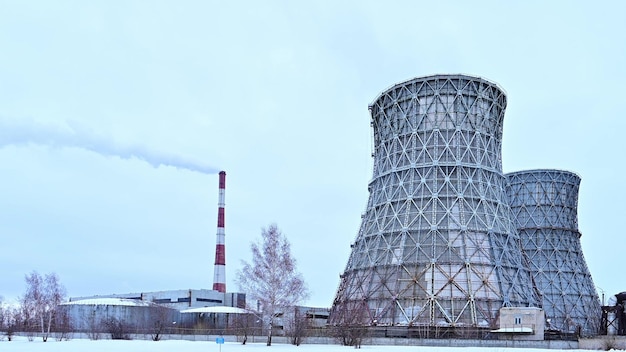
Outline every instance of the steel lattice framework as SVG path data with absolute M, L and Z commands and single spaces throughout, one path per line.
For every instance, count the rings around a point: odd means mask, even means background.
M 594 335 L 598 334 L 601 307 L 592 278 L 583 255 L 578 228 L 577 209 L 580 178 L 574 173 L 557 170 L 531 170 L 506 174 L 508 199 L 524 250 L 530 261 L 531 270 L 542 301 L 542 305 L 551 328 L 564 332 L 576 332 L 579 325 L 584 335 Z
M 482 78 L 460 75 L 438 75 L 413 79 L 396 85 L 383 92 L 370 106 L 371 119 L 374 135 L 374 158 L 373 177 L 368 187 L 370 194 L 365 213 L 331 310 L 330 324 L 353 323 L 387 325 L 404 325 L 493 327 L 502 306 L 533 306 L 536 301 L 530 273 L 522 255 L 519 238 L 512 222 L 505 191 L 505 179 L 501 167 L 501 141 L 506 95 L 497 85 Z

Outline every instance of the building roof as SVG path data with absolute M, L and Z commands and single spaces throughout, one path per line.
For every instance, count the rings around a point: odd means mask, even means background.
M 60 305 L 98 305 L 121 306 L 152 306 L 154 303 L 138 300 L 127 299 L 121 298 L 92 298 L 90 299 L 85 299 L 63 303 Z
M 182 313 L 222 313 L 241 314 L 250 313 L 251 311 L 244 309 L 235 307 L 223 306 L 212 306 L 208 307 L 205 307 L 188 309 L 180 311 Z
M 511 327 L 509 328 L 500 328 L 496 330 L 491 330 L 491 332 L 496 333 L 528 333 L 532 334 L 534 332 L 532 328 L 528 327 Z

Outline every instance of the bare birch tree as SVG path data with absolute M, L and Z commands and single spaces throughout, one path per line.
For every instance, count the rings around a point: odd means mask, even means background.
M 7 318 L 6 319 L 7 314 L 7 307 L 6 309 L 3 302 L 3 298 L 4 297 L 0 296 L 0 341 L 4 340 L 4 336 L 3 334 L 6 330 L 7 322 L 6 324 Z
M 5 305 L 2 301 L 2 297 L 0 295 L 0 334 L 4 334 L 0 336 L 0 341 L 2 341 L 6 335 L 7 341 L 12 341 L 16 328 L 17 323 L 18 315 L 17 309 L 9 304 Z
M 54 273 L 47 274 L 44 279 L 38 272 L 34 271 L 30 274 L 25 276 L 26 286 L 26 294 L 21 298 L 22 308 L 32 321 L 36 321 L 41 331 L 43 341 L 46 342 L 49 336 L 57 307 L 64 300 L 66 292 L 57 275 Z
M 290 308 L 288 314 L 286 311 L 283 315 L 283 320 L 285 332 L 285 335 L 289 337 L 291 344 L 298 346 L 302 343 L 304 339 L 307 335 L 308 331 L 311 326 L 311 320 L 307 316 L 306 312 L 300 307 L 295 306 Z
M 272 330 L 277 315 L 286 311 L 290 307 L 307 298 L 309 293 L 301 274 L 297 271 L 295 258 L 292 257 L 289 242 L 279 229 L 276 224 L 272 224 L 266 229 L 262 229 L 262 237 L 260 241 L 251 243 L 252 263 L 242 261 L 243 268 L 237 272 L 237 282 L 240 289 L 248 295 L 247 300 L 259 302 L 264 323 L 268 330 L 267 346 L 271 346 Z

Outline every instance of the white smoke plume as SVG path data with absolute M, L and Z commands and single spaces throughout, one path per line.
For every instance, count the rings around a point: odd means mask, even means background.
M 11 120 L 0 118 L 0 148 L 12 145 L 17 146 L 33 144 L 61 148 L 78 148 L 97 153 L 104 156 L 111 156 L 126 159 L 137 158 L 155 167 L 168 166 L 212 175 L 220 171 L 216 168 L 196 160 L 178 155 L 164 153 L 153 150 L 141 145 L 133 145 L 116 143 L 113 139 L 95 133 L 89 129 L 76 123 L 69 123 L 65 126 L 47 124 L 27 119 Z

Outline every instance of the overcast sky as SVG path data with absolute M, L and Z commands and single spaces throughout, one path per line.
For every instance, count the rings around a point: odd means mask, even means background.
M 579 221 L 583 251 L 596 285 L 611 295 L 625 290 L 623 262 L 626 197 L 624 155 L 626 56 L 626 3 L 619 1 L 184 1 L 0 1 L 0 295 L 11 300 L 24 292 L 24 275 L 33 270 L 57 273 L 71 296 L 212 287 L 219 169 L 227 171 L 226 230 L 227 291 L 237 291 L 233 279 L 242 259 L 250 260 L 250 242 L 260 237 L 261 228 L 275 222 L 291 242 L 300 269 L 311 290 L 310 305 L 330 307 L 368 199 L 367 185 L 372 175 L 372 142 L 367 105 L 382 91 L 401 80 L 438 73 L 464 73 L 484 77 L 501 85 L 509 95 L 502 142 L 504 172 L 540 168 L 566 169 L 580 174 Z

